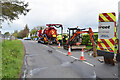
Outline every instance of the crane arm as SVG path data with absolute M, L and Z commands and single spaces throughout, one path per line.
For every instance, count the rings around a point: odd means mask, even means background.
M 95 44 L 96 45 L 94 38 L 94 36 L 93 32 L 91 28 L 89 28 L 89 31 L 76 31 L 76 33 L 74 33 L 74 35 L 68 40 L 66 44 L 68 44 L 68 41 L 72 41 L 76 35 L 78 35 L 84 33 L 88 33 L 90 37 L 90 39 L 92 43 L 92 45 Z
M 66 44 L 68 44 L 68 41 L 72 41 L 76 35 L 78 35 L 84 33 L 88 33 L 88 31 L 76 31 L 76 33 L 74 33 L 74 35 L 69 39 L 71 40 L 68 40 Z
M 93 46 L 94 43 L 96 45 L 93 32 L 91 28 L 89 28 L 89 35 Z

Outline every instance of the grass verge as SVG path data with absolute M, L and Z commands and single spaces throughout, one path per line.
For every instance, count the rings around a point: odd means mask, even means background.
M 92 48 L 94 46 L 86 46 L 85 50 L 86 49 L 87 50 Z
M 24 48 L 22 42 L 19 40 L 11 40 L 13 41 L 6 40 L 5 43 L 2 43 L 2 78 L 19 78 L 20 72 L 21 74 L 21 69 L 23 64 L 24 52 Z

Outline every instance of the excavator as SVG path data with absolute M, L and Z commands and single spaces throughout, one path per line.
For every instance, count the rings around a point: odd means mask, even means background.
M 69 35 L 69 39 L 67 41 L 65 45 L 63 45 L 64 49 L 68 49 L 68 48 L 70 44 L 71 50 L 75 49 L 79 49 L 86 48 L 86 46 L 85 45 L 81 45 L 82 41 L 82 34 L 84 33 L 88 33 L 91 41 L 92 42 L 93 50 L 93 56 L 96 57 L 97 56 L 96 49 L 96 45 L 93 33 L 92 29 L 90 28 L 79 29 L 77 25 L 77 28 L 68 28 Z M 87 29 L 88 29 L 88 31 L 84 31 Z

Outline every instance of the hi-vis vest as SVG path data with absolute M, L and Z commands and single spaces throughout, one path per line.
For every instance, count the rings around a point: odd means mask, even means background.
M 68 40 L 69 38 L 69 36 L 66 36 L 65 40 Z
M 100 56 L 106 56 L 111 57 L 112 54 L 112 59 L 114 54 L 115 49 L 115 45 L 116 35 L 116 17 L 115 13 L 102 13 L 100 14 L 99 15 L 99 20 L 98 35 L 98 41 L 97 50 L 97 54 Z
M 59 35 L 57 36 L 58 40 L 62 40 L 62 35 Z

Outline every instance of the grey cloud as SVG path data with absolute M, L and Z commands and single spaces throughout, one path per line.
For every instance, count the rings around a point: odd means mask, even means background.
M 16 20 L 15 23 L 11 24 L 11 28 L 9 28 L 5 27 L 4 29 L 12 31 L 18 29 L 23 29 L 24 25 L 27 24 L 29 25 L 27 26 L 31 29 L 36 26 L 40 25 L 45 26 L 47 22 L 48 23 L 59 23 L 63 24 L 64 28 L 64 32 L 66 32 L 68 27 L 73 27 L 77 26 L 84 27 L 90 27 L 90 26 L 95 30 L 97 30 L 98 24 L 98 17 L 99 13 L 106 12 L 116 12 L 117 15 L 117 5 L 119 0 L 26 0 L 24 1 L 29 2 L 29 8 L 31 8 L 31 11 L 26 15 L 28 16 L 22 16 L 21 15 L 20 20 Z M 6 23 L 5 25 L 7 26 Z

